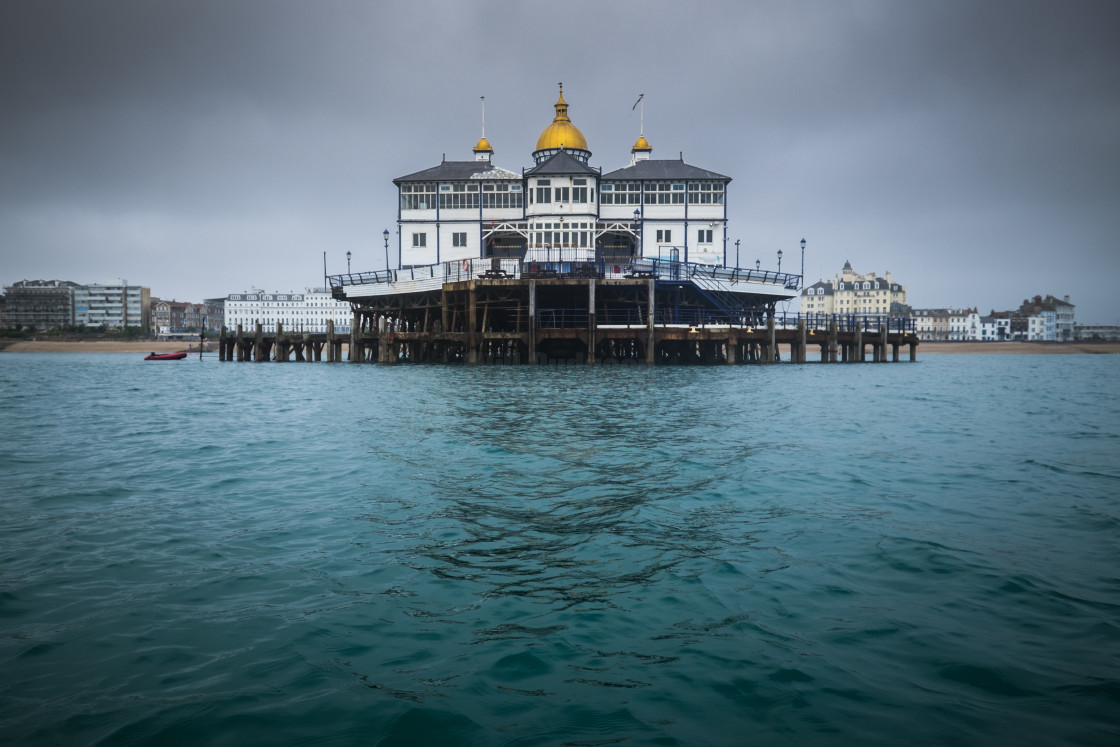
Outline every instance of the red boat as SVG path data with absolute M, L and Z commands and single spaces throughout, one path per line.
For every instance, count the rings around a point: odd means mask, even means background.
M 183 351 L 159 354 L 153 352 L 144 358 L 144 360 L 179 360 L 187 357 L 187 353 Z

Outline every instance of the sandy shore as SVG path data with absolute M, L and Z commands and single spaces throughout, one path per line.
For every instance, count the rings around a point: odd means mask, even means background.
M 27 352 L 44 353 L 129 353 L 146 354 L 150 352 L 164 353 L 189 350 L 198 352 L 198 343 L 186 343 L 182 341 L 160 342 L 145 341 L 141 342 L 109 341 L 40 341 L 20 341 L 3 348 L 0 352 L 15 353 Z M 217 343 L 211 342 L 206 345 L 205 352 L 217 352 Z
M 1082 343 L 1020 342 L 923 342 L 917 348 L 918 356 L 929 354 L 966 354 L 973 353 L 996 354 L 1120 354 L 1120 342 Z
M 925 342 L 918 345 L 918 357 L 929 354 L 1120 354 L 1120 342 L 1088 343 L 993 342 Z M 162 342 L 84 341 L 41 341 L 22 341 L 0 348 L 0 352 L 17 353 L 25 352 L 44 353 L 124 353 L 172 352 L 189 349 L 182 341 Z M 208 342 L 205 349 L 206 353 L 217 354 L 217 342 Z M 788 360 L 788 349 L 784 344 L 781 348 L 783 359 Z M 908 347 L 899 350 L 904 360 L 908 355 Z M 192 344 L 189 348 L 197 354 L 197 344 Z

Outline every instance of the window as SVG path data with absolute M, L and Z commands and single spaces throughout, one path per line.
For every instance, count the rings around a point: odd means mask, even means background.
M 415 210 L 434 209 L 435 203 L 436 185 L 432 183 L 419 183 L 417 184 L 405 184 L 400 186 L 401 196 L 401 210 Z
M 662 182 L 648 184 L 645 193 L 645 204 L 684 204 L 685 200 L 685 185 L 682 183 L 675 184 Z
M 551 195 L 550 180 L 546 179 L 538 179 L 535 191 L 535 201 L 538 203 L 551 203 Z
M 572 202 L 577 203 L 587 203 L 587 187 L 572 187 Z
M 555 201 L 558 203 L 566 203 L 570 202 L 569 196 L 571 190 L 567 187 L 557 187 L 555 190 Z
M 697 243 L 712 243 L 712 238 L 713 232 L 709 229 L 698 229 Z
M 477 209 L 479 205 L 477 186 L 464 184 L 453 184 L 449 185 L 441 185 L 439 199 L 441 209 Z
M 719 182 L 690 182 L 688 186 L 688 204 L 724 204 L 724 185 Z
M 456 232 L 452 234 L 452 243 L 453 247 L 467 247 L 467 236 L 466 232 Z
M 639 182 L 617 182 L 601 184 L 600 191 L 602 205 L 637 205 L 641 203 L 641 186 Z
M 656 232 L 656 239 L 657 243 L 671 243 L 671 229 L 658 229 Z
M 523 195 L 520 190 L 522 185 L 499 184 L 487 184 L 483 186 L 482 208 L 523 208 Z
M 426 247 L 426 233 L 412 233 L 412 246 L 418 248 L 422 247 Z

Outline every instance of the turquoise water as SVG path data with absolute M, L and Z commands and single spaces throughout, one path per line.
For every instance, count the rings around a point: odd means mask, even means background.
M 1115 356 L 927 356 L 915 364 L 628 368 L 538 368 L 142 362 L 140 356 L 4 354 L 0 364 L 0 734 L 10 744 L 740 745 L 1115 744 L 1120 742 L 1120 379 Z

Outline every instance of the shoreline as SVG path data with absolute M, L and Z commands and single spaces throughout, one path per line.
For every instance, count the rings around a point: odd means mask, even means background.
M 922 342 L 917 347 L 918 358 L 929 354 L 1120 354 L 1120 342 Z M 179 341 L 162 342 L 142 341 L 30 341 L 20 340 L 4 346 L 0 340 L 0 353 L 135 353 L 140 354 L 185 351 L 198 352 L 198 345 Z M 203 349 L 203 353 L 217 355 L 217 341 L 208 341 Z M 782 355 L 783 361 L 788 360 L 788 351 L 783 344 Z

